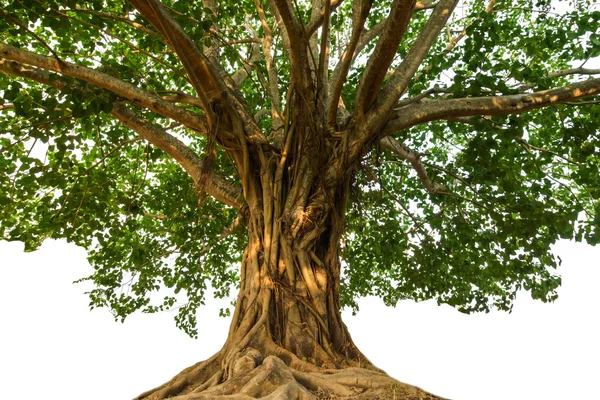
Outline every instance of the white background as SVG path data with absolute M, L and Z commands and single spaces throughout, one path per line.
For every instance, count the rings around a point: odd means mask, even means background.
M 439 395 L 458 400 L 517 400 L 598 398 L 600 347 L 600 249 L 581 244 L 562 242 L 555 249 L 564 261 L 560 271 L 564 279 L 559 298 L 553 305 L 534 302 L 526 292 L 519 296 L 512 314 L 493 312 L 489 314 L 464 315 L 447 306 L 438 306 L 433 302 L 418 303 L 403 301 L 394 309 L 385 307 L 378 299 L 364 299 L 356 318 L 347 313 L 343 316 L 356 343 L 372 362 L 399 380 L 417 385 Z M 224 303 L 212 302 L 199 311 L 200 338 L 194 341 L 175 328 L 171 313 L 131 316 L 124 324 L 116 322 L 105 308 L 89 312 L 87 296 L 82 293 L 90 286 L 70 283 L 92 272 L 83 250 L 62 242 L 47 241 L 38 252 L 25 254 L 21 243 L 0 242 L 0 378 L 2 399 L 17 399 L 108 400 L 128 399 L 167 380 L 187 366 L 209 357 L 220 348 L 226 336 L 229 321 L 218 317 L 218 310 Z

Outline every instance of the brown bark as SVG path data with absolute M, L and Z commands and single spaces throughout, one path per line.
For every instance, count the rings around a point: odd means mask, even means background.
M 242 257 L 240 273 L 240 289 L 226 344 L 215 356 L 184 371 L 162 386 L 140 395 L 137 399 L 210 399 L 225 396 L 229 398 L 306 399 L 331 398 L 375 399 L 395 396 L 399 399 L 433 399 L 437 398 L 413 386 L 400 383 L 373 366 L 356 347 L 341 319 L 339 293 L 341 265 L 339 251 L 346 207 L 349 178 L 329 184 L 319 179 L 318 171 L 335 157 L 323 131 L 318 129 L 307 116 L 310 109 L 297 105 L 291 123 L 287 128 L 280 153 L 270 157 L 260 148 L 252 146 L 231 155 L 243 180 L 246 207 L 243 211 L 247 227 L 248 243 Z

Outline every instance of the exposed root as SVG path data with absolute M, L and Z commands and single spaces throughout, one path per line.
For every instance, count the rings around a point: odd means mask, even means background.
M 154 400 L 170 399 L 175 400 L 192 400 L 225 399 L 245 400 L 250 399 L 283 400 L 349 399 L 358 400 L 394 399 L 399 400 L 443 400 L 416 387 L 399 382 L 381 372 L 360 368 L 348 368 L 337 370 L 320 370 L 313 366 L 308 372 L 293 368 L 278 357 L 273 355 L 263 358 L 260 352 L 254 349 L 247 349 L 237 354 L 234 362 L 231 375 L 222 382 L 223 372 L 220 368 L 220 354 L 215 355 L 210 359 L 185 370 L 167 383 L 151 391 L 140 395 L 135 399 Z M 305 367 L 301 362 L 298 366 Z

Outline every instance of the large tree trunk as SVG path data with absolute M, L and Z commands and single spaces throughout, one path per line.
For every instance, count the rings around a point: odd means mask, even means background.
M 336 159 L 335 142 L 331 143 L 324 132 L 320 131 L 313 115 L 297 106 L 294 120 L 284 134 L 280 151 L 269 154 L 262 148 L 248 146 L 237 152 L 229 152 L 242 178 L 246 206 L 242 209 L 247 225 L 248 244 L 243 254 L 240 275 L 240 290 L 227 340 L 221 351 L 208 360 L 186 369 L 166 384 L 141 395 L 137 399 L 207 399 L 228 395 L 234 398 L 307 399 L 327 397 L 376 399 L 381 398 L 436 398 L 415 387 L 398 382 L 373 366 L 353 343 L 341 318 L 339 296 L 341 264 L 339 255 L 350 177 L 328 182 L 326 171 L 343 160 Z

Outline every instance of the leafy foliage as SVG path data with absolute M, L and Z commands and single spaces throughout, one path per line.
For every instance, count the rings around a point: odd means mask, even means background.
M 551 246 L 560 238 L 600 243 L 600 106 L 592 101 L 585 104 L 564 104 L 510 117 L 477 117 L 465 122 L 441 121 L 415 126 L 394 136 L 419 153 L 431 179 L 449 189 L 446 195 L 429 194 L 408 163 L 378 148 L 367 155 L 355 177 L 347 219 L 341 297 L 343 305 L 356 308 L 359 296 L 378 295 L 390 306 L 402 299 L 436 299 L 466 312 L 511 309 L 516 292 L 524 288 L 543 301 L 555 299 L 560 280 L 555 269 L 559 261 L 551 252 Z M 142 141 L 110 116 L 115 95 L 68 77 L 66 89 L 59 90 L 0 73 L 0 92 L 4 104 L 13 106 L 0 112 L 0 238 L 25 242 L 27 251 L 35 250 L 45 238 L 62 238 L 88 249 L 96 288 L 90 293 L 91 307 L 109 306 L 120 320 L 135 311 L 152 312 L 179 307 L 177 325 L 193 336 L 196 332 L 195 309 L 204 303 L 209 282 L 218 297 L 226 297 L 238 280 L 237 264 L 245 244 L 241 234 L 218 238 L 238 212 L 209 198 L 201 200 L 189 177 L 166 155 Z M 557 87 L 573 82 L 574 76 L 550 76 L 549 72 L 568 69 L 600 56 L 600 13 L 591 1 L 580 1 L 569 11 L 562 11 L 568 2 L 531 1 L 498 1 L 493 12 L 487 12 L 483 1 L 464 1 L 448 29 L 455 36 L 464 31 L 464 40 L 453 46 L 440 36 L 406 93 L 409 98 L 436 86 L 445 88 L 445 98 L 516 94 L 524 84 L 534 91 Z M 176 56 L 126 1 L 74 1 L 0 0 L 0 42 L 50 56 L 49 46 L 62 59 L 99 70 L 158 95 L 173 92 L 194 93 Z M 210 27 L 218 25 L 224 68 L 229 74 L 245 66 L 253 44 L 242 41 L 250 36 L 244 25 L 247 21 L 260 37 L 264 32 L 259 21 L 245 18 L 256 13 L 253 1 L 243 0 L 235 3 L 223 2 L 216 13 L 193 1 L 166 1 L 179 23 L 199 46 L 211 43 Z M 268 73 L 264 61 L 255 61 L 252 75 L 238 88 L 254 113 L 271 107 L 263 79 Z M 351 30 L 351 6 L 345 2 L 333 13 L 331 55 L 341 54 Z M 139 109 L 147 120 L 163 126 L 202 155 L 207 140 L 155 114 Z M 352 107 L 367 55 L 373 51 L 374 41 L 365 47 L 350 71 L 341 96 L 349 111 Z M 282 93 L 288 88 L 290 67 L 279 38 L 272 44 Z M 426 21 L 427 12 L 416 14 L 396 57 L 402 60 Z M 369 29 L 386 17 L 390 2 L 375 2 L 366 24 Z M 216 166 L 230 181 L 237 181 L 230 160 L 218 152 Z M 298 2 L 307 23 L 310 13 L 309 2 Z M 260 121 L 265 132 L 271 129 L 270 116 Z

